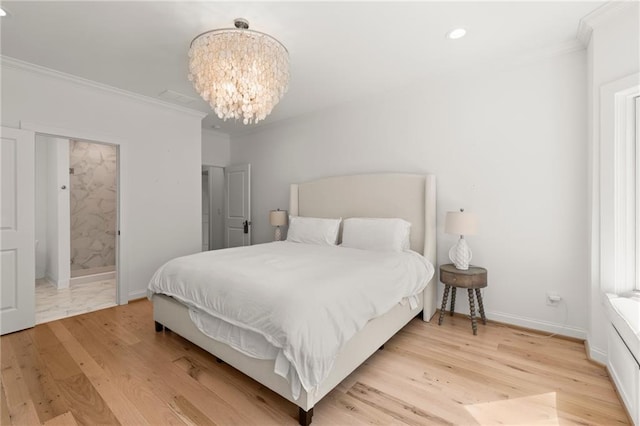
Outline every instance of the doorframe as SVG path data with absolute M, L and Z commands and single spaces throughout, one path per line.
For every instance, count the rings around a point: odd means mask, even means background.
M 126 192 L 126 185 L 122 184 L 126 181 L 123 171 L 126 169 L 122 166 L 126 163 L 126 141 L 119 137 L 108 134 L 103 134 L 84 129 L 72 128 L 65 128 L 27 121 L 20 121 L 20 129 L 29 130 L 42 135 L 65 138 L 112 145 L 116 147 L 116 180 L 117 184 L 116 199 L 116 301 L 118 305 L 129 304 L 129 284 L 126 279 L 129 266 L 127 262 L 128 256 L 126 241 L 126 224 L 122 214 L 122 201 Z

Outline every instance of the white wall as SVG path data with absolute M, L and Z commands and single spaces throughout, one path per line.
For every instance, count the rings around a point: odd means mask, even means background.
M 212 130 L 204 129 L 202 131 L 202 164 L 205 165 L 225 167 L 230 164 L 230 137 L 226 134 Z
M 36 141 L 47 144 L 47 178 L 46 189 L 47 205 L 46 238 L 46 277 L 59 288 L 69 288 L 70 272 L 70 208 L 68 167 L 69 163 L 69 139 L 36 135 Z
M 47 224 L 48 212 L 47 207 L 48 203 L 47 196 L 48 166 L 48 142 L 41 137 L 37 137 L 35 141 L 35 238 L 38 243 L 36 246 L 36 257 L 35 261 L 36 265 L 36 279 L 45 278 L 46 274 L 47 258 Z
M 614 224 L 602 222 L 610 219 L 600 217 L 600 195 L 601 175 L 600 153 L 601 145 L 600 122 L 601 111 L 600 90 L 603 85 L 630 75 L 640 71 L 640 24 L 638 20 L 639 9 L 638 2 L 630 2 L 616 12 L 592 22 L 593 30 L 588 49 L 589 100 L 590 173 L 590 198 L 591 258 L 589 300 L 589 347 L 593 358 L 606 363 L 607 343 L 606 337 L 607 321 L 603 304 L 603 284 L 600 279 L 602 263 L 610 259 L 601 259 L 601 246 L 603 238 L 611 238 Z M 606 135 L 607 140 L 614 140 L 610 135 Z
M 487 315 L 493 319 L 585 338 L 587 324 L 588 250 L 587 158 L 586 55 L 584 50 L 518 66 L 504 67 L 498 71 L 468 71 L 434 80 L 418 82 L 395 94 L 389 93 L 361 100 L 267 127 L 252 134 L 231 138 L 231 162 L 252 164 L 252 213 L 255 243 L 270 241 L 273 231 L 268 222 L 268 211 L 277 208 L 288 209 L 288 184 L 326 176 L 372 172 L 427 172 L 436 174 L 438 181 L 438 263 L 449 263 L 447 253 L 457 236 L 443 234 L 445 212 L 463 207 L 479 216 L 479 234 L 467 238 L 475 256 L 471 263 L 488 267 L 489 285 L 484 294 Z M 559 292 L 564 299 L 560 307 L 546 306 L 546 291 Z M 460 298 L 457 311 L 468 312 L 466 300 Z
M 32 67 L 2 58 L 2 126 L 19 127 L 21 120 L 72 131 L 71 137 L 120 144 L 120 231 L 120 276 L 126 291 L 119 296 L 120 302 L 144 296 L 146 286 L 154 271 L 164 262 L 174 257 L 200 251 L 201 203 L 201 114 L 166 106 L 118 91 L 107 90 L 91 83 L 78 83 L 66 76 Z

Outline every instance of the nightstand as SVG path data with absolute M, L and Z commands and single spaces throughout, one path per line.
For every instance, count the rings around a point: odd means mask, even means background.
M 467 288 L 470 307 L 470 316 L 472 323 L 473 334 L 477 336 L 477 325 L 474 296 L 474 291 L 478 302 L 480 314 L 483 324 L 486 324 L 486 318 L 483 305 L 482 296 L 480 290 L 482 288 L 487 287 L 487 269 L 475 266 L 470 266 L 468 270 L 459 270 L 452 264 L 440 265 L 440 281 L 445 285 L 438 325 L 441 325 L 444 318 L 450 288 L 452 292 L 450 308 L 450 315 L 453 316 L 455 305 L 456 288 Z

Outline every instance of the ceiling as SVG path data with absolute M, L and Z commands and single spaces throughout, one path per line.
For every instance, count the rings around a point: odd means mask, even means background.
M 500 61 L 533 51 L 552 49 L 576 41 L 579 20 L 605 3 L 592 1 L 508 2 L 284 2 L 76 1 L 2 1 L 10 15 L 0 19 L 0 53 L 7 56 L 154 98 L 167 89 L 192 99 L 187 107 L 210 113 L 203 121 L 203 126 L 231 134 L 247 131 L 261 125 L 293 117 L 370 94 L 384 91 L 432 76 L 495 61 Z M 248 18 L 252 29 L 268 33 L 282 42 L 290 53 L 291 80 L 288 92 L 265 122 L 247 126 L 235 121 L 224 122 L 213 115 L 209 106 L 197 94 L 187 79 L 188 65 L 187 51 L 194 36 L 211 29 L 232 27 L 236 17 Z M 455 27 L 466 27 L 468 36 L 459 40 L 448 40 L 444 35 Z

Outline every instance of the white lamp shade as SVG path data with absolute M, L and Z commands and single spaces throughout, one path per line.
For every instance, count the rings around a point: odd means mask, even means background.
M 286 225 L 287 221 L 287 211 L 283 210 L 272 210 L 269 215 L 269 219 L 270 225 L 275 226 L 282 226 Z
M 457 212 L 447 212 L 445 220 L 445 233 L 460 235 L 474 235 L 477 231 L 477 219 L 474 214 L 461 211 Z

